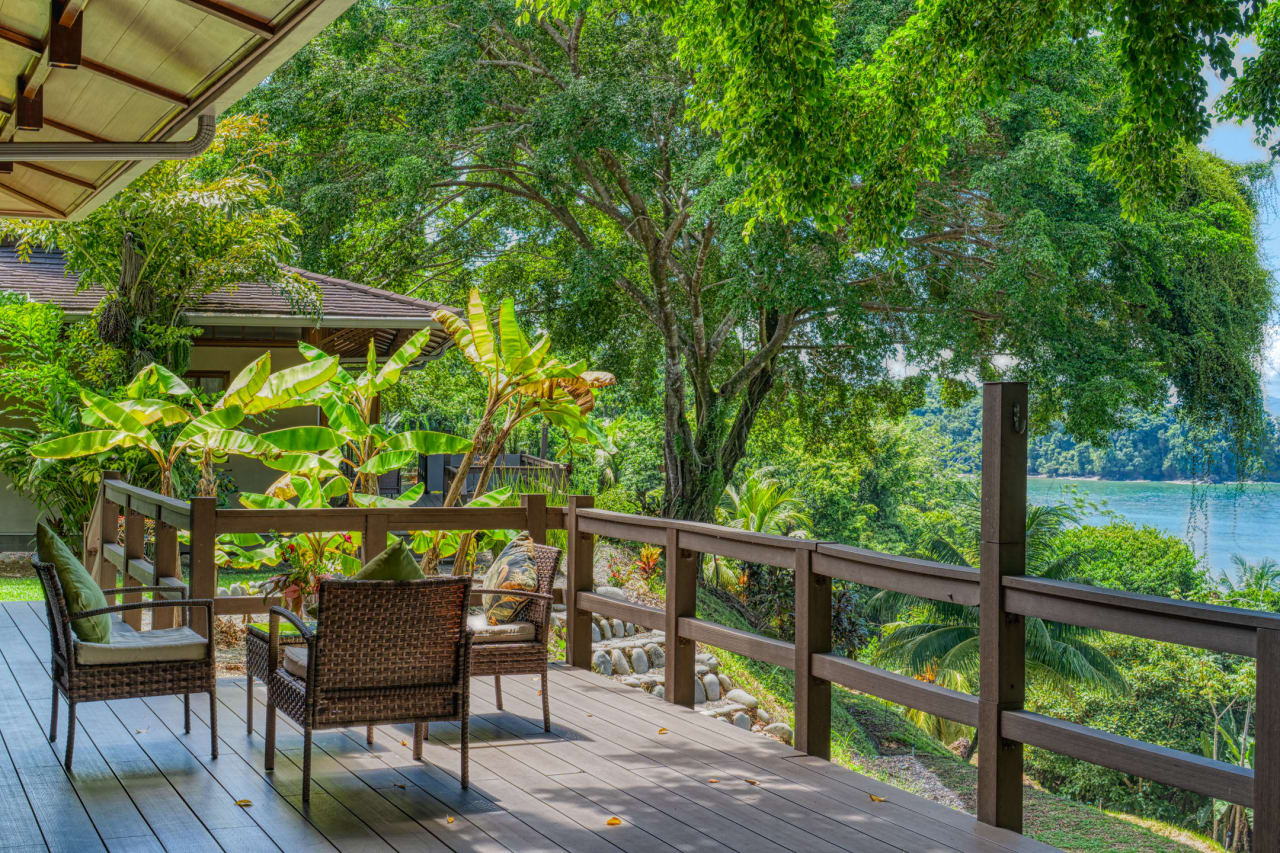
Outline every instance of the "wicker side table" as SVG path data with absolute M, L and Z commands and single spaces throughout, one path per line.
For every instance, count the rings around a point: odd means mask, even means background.
M 266 684 L 268 673 L 269 630 L 265 627 L 250 624 L 245 637 L 246 652 L 245 661 L 247 680 L 247 700 L 246 717 L 247 731 L 252 736 L 254 708 L 253 683 L 255 678 Z M 282 631 L 277 639 L 281 646 L 294 645 L 306 645 L 304 638 L 295 632 L 286 633 Z

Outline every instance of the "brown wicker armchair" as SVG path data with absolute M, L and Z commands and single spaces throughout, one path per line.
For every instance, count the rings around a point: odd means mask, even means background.
M 473 615 L 468 619 L 474 634 L 472 650 L 472 676 L 494 676 L 497 709 L 502 710 L 501 675 L 541 675 L 541 690 L 544 730 L 550 732 L 548 685 L 548 661 L 547 650 L 553 586 L 562 555 L 560 549 L 544 545 L 534 545 L 538 588 L 534 591 L 474 589 L 474 593 L 485 593 L 528 598 L 532 600 L 526 612 L 527 621 L 495 626 L 486 625 L 483 615 Z
M 274 769 L 277 708 L 303 727 L 304 739 L 302 800 L 309 801 L 313 729 L 394 723 L 414 723 L 414 758 L 421 759 L 425 724 L 432 721 L 459 721 L 461 725 L 461 786 L 469 787 L 469 720 L 471 631 L 465 626 L 471 578 L 446 576 L 407 581 L 327 580 L 319 584 L 317 623 L 314 630 L 295 614 L 278 606 L 271 609 L 269 622 L 265 769 Z M 295 625 L 306 645 L 282 646 L 278 639 L 281 618 Z
M 201 607 L 207 611 L 207 624 L 213 625 L 213 601 L 206 599 L 160 600 L 121 604 L 79 613 L 70 613 L 54 565 L 33 558 L 32 562 L 44 591 L 47 617 L 51 638 L 53 696 L 49 739 L 56 742 L 59 692 L 66 698 L 69 717 L 64 767 L 71 771 L 76 723 L 76 706 L 79 702 L 180 694 L 184 696 L 185 730 L 190 733 L 190 693 L 209 693 L 210 705 L 209 722 L 212 758 L 218 757 L 216 676 L 213 644 L 186 626 L 190 621 L 190 608 Z M 111 644 L 82 643 L 74 634 L 70 625 L 73 619 L 132 610 L 181 607 L 184 626 L 140 632 L 113 618 Z M 124 587 L 102 590 L 108 596 L 126 593 L 173 591 L 172 587 Z

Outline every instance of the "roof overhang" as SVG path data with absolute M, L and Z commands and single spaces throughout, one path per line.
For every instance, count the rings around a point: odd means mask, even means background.
M 173 142 L 191 139 L 197 132 L 198 116 L 224 110 L 272 72 L 350 5 L 349 0 L 137 0 L 5 0 L 0 12 L 0 146 L 10 142 Z M 16 161 L 10 173 L 0 172 L 0 216 L 31 218 L 82 218 L 152 166 L 156 160 Z M 77 26 L 81 31 L 75 65 L 67 65 L 64 42 Z

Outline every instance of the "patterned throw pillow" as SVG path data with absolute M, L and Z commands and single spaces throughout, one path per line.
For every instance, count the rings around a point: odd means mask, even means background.
M 523 532 L 509 543 L 497 557 L 484 577 L 482 587 L 486 589 L 503 589 L 537 591 L 536 561 L 533 541 L 527 532 Z M 483 598 L 483 608 L 487 623 L 493 625 L 522 621 L 525 613 L 532 601 L 523 597 L 485 594 Z

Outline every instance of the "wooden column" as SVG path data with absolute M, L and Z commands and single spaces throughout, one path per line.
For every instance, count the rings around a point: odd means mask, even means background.
M 523 494 L 520 502 L 526 513 L 526 527 L 533 541 L 538 544 L 546 545 L 547 517 L 547 496 L 543 494 Z
M 101 588 L 114 588 L 117 584 L 114 567 L 103 557 L 103 546 L 108 543 L 115 544 L 118 533 L 119 506 L 106 497 L 105 488 L 107 482 L 122 479 L 119 471 L 103 471 L 95 514 L 90 523 L 95 525 L 92 530 L 87 530 L 85 548 L 86 566 Z
M 1280 629 L 1258 629 L 1257 636 L 1256 698 L 1254 804 L 1254 851 L 1280 851 Z
M 593 568 L 594 535 L 580 532 L 577 513 L 580 509 L 591 509 L 594 505 L 593 495 L 571 495 L 569 501 L 566 516 L 567 529 L 566 582 L 566 661 L 570 666 L 590 670 L 592 656 L 590 612 L 578 608 L 577 593 L 594 591 Z
M 366 564 L 383 552 L 387 546 L 388 524 L 386 516 L 374 510 L 366 511 L 364 529 L 362 533 L 361 550 L 362 562 Z
M 144 558 L 145 534 L 145 517 L 127 507 L 125 518 L 125 538 L 124 551 L 125 563 L 122 575 L 124 588 L 145 585 L 129 572 L 129 560 Z M 142 626 L 142 611 L 136 609 L 122 613 L 123 621 L 136 630 L 140 630 Z M 118 598 L 123 603 L 139 603 L 143 597 L 141 593 L 125 593 Z
M 665 659 L 666 663 L 664 692 L 666 701 L 692 708 L 694 703 L 695 655 L 695 642 L 691 639 L 680 636 L 678 626 L 680 617 L 696 617 L 696 589 L 698 562 L 693 552 L 680 548 L 678 541 L 679 529 L 669 527 L 666 532 Z
M 978 737 L 978 817 L 983 822 L 1021 833 L 1023 756 L 1022 744 L 1003 738 L 1001 728 L 1002 711 L 1023 709 L 1025 690 L 1025 634 L 1023 617 L 1005 611 L 1002 577 L 1025 574 L 1026 475 L 1027 461 L 1027 388 L 1025 383 L 986 383 L 983 393 L 980 601 L 980 684 Z
M 154 565 L 157 585 L 162 585 L 162 578 L 181 578 L 176 528 L 157 520 L 156 524 Z M 161 608 L 153 611 L 152 621 L 153 627 L 173 627 L 179 624 L 179 615 L 176 608 Z
M 830 578 L 815 574 L 812 569 L 812 550 L 796 548 L 795 555 L 795 736 L 794 743 L 796 749 L 809 755 L 830 759 L 831 701 L 831 682 L 812 676 L 812 655 L 829 652 L 831 647 L 832 590 Z
M 215 558 L 216 520 L 216 497 L 197 497 L 191 499 L 190 596 L 196 599 L 216 599 L 217 587 L 217 568 Z M 207 639 L 213 627 L 207 623 L 204 609 L 192 609 L 191 614 L 191 627 Z

